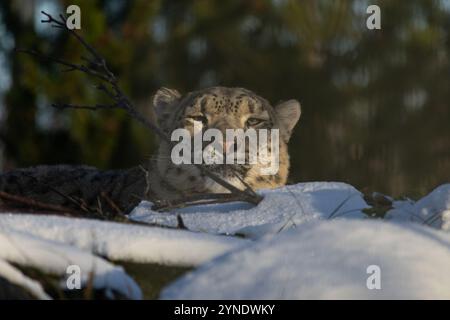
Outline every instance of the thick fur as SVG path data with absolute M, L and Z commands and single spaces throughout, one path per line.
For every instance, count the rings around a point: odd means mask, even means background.
M 195 166 L 186 164 L 176 165 L 170 160 L 171 149 L 167 143 L 161 141 L 158 153 L 144 166 L 121 171 L 100 171 L 92 167 L 80 166 L 40 166 L 32 168 L 15 170 L 0 175 L 0 190 L 52 203 L 71 205 L 71 198 L 82 199 L 89 203 L 97 203 L 101 192 L 105 193 L 122 208 L 136 205 L 140 199 L 146 198 L 151 200 L 164 199 L 175 199 L 184 195 L 208 192 L 224 192 L 225 190 L 218 184 L 202 174 Z M 262 129 L 280 129 L 280 159 L 278 174 L 264 176 L 260 174 L 260 164 L 231 165 L 243 181 L 254 189 L 275 188 L 285 184 L 289 173 L 289 154 L 287 145 L 293 129 L 299 119 L 301 113 L 300 104 L 295 100 L 290 100 L 272 107 L 268 101 L 252 92 L 242 88 L 213 87 L 189 93 L 183 96 L 174 90 L 163 88 L 156 93 L 153 101 L 159 125 L 169 136 L 174 129 L 183 128 L 193 132 L 193 119 L 203 119 L 204 129 L 215 128 L 225 133 L 225 129 L 246 129 L 252 126 L 255 130 Z M 239 188 L 244 188 L 242 182 L 228 169 L 227 165 L 210 165 L 211 170 Z M 249 119 L 257 119 L 257 125 L 249 125 Z

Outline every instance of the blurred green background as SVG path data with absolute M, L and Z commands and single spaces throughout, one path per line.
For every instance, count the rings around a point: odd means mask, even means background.
M 182 92 L 215 85 L 246 87 L 273 102 L 295 98 L 302 103 L 303 115 L 290 143 L 292 163 L 290 182 L 332 180 L 349 182 L 360 189 L 375 190 L 393 195 L 421 195 L 438 185 L 450 180 L 450 0 L 368 1 L 360 0 L 320 1 L 251 0 L 247 1 L 177 0 L 126 1 L 122 0 L 99 1 L 14 0 L 0 2 L 0 170 L 40 164 L 83 163 L 105 169 L 128 167 L 144 162 L 154 151 L 155 143 L 153 135 L 122 112 L 55 111 L 49 106 L 51 102 L 98 103 L 104 100 L 84 75 L 76 73 L 62 73 L 57 65 L 13 53 L 14 48 L 32 48 L 76 62 L 82 53 L 81 47 L 66 35 L 39 22 L 41 9 L 54 14 L 65 11 L 66 5 L 77 4 L 81 9 L 81 32 L 106 58 L 121 81 L 121 85 L 143 113 L 149 114 L 151 96 L 160 85 L 175 88 Z M 366 25 L 368 4 L 378 4 L 381 8 L 382 30 L 367 30 Z

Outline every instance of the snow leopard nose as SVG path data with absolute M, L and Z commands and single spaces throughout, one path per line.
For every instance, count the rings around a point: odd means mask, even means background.
M 221 144 L 222 146 L 223 153 L 225 154 L 234 150 L 236 153 L 237 143 L 236 138 L 233 140 L 227 140 L 227 136 L 226 133 L 227 129 L 232 129 L 230 130 L 239 129 L 239 125 L 234 119 L 230 119 L 230 118 L 225 117 L 223 118 L 219 118 L 216 122 L 212 123 L 210 127 L 213 128 L 220 130 L 223 136 L 223 140 Z
M 224 139 L 224 141 L 222 145 L 223 145 L 223 152 L 226 153 L 227 153 L 233 150 L 235 145 L 235 141 L 228 141 Z

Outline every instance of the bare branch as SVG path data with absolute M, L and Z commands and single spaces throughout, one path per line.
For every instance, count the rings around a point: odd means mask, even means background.
M 241 201 L 250 202 L 243 199 L 241 195 L 237 195 L 232 193 L 207 193 L 205 194 L 200 194 L 187 196 L 179 199 L 173 200 L 161 200 L 154 204 L 151 210 L 160 211 L 168 211 L 174 209 L 187 207 L 197 205 L 205 205 L 212 204 L 225 203 L 235 201 Z
M 119 216 L 123 216 L 123 210 L 121 210 L 117 204 L 108 196 L 106 192 L 101 192 L 101 196 L 111 208 L 112 209 L 114 210 L 116 215 Z
M 17 204 L 25 205 L 32 208 L 44 210 L 48 210 L 56 212 L 67 213 L 73 216 L 78 216 L 80 217 L 84 215 L 81 212 L 73 210 L 73 209 L 57 205 L 45 203 L 29 198 L 17 195 L 11 194 L 0 190 L 0 198 L 7 201 Z
M 84 65 L 74 64 L 63 60 L 58 58 L 48 56 L 38 52 L 34 50 L 20 49 L 15 49 L 16 52 L 29 54 L 44 60 L 52 61 L 63 66 L 66 66 L 67 68 L 65 72 L 75 71 L 79 71 L 89 75 L 97 78 L 103 81 L 109 81 L 110 79 L 102 74 Z
M 118 108 L 117 104 L 107 105 L 95 104 L 97 105 L 82 105 L 66 104 L 68 103 L 60 104 L 54 103 L 50 105 L 56 109 L 62 110 L 67 109 L 80 109 L 96 111 L 103 109 L 116 109 Z
M 160 139 L 171 145 L 173 144 L 167 135 L 156 125 L 150 121 L 137 111 L 130 100 L 121 89 L 118 84 L 118 80 L 115 75 L 111 72 L 104 58 L 74 30 L 67 28 L 66 24 L 66 20 L 63 15 L 59 15 L 59 20 L 44 11 L 40 12 L 47 18 L 41 23 L 48 23 L 53 27 L 59 28 L 63 29 L 75 38 L 89 53 L 90 57 L 82 56 L 81 58 L 87 65 L 71 63 L 58 58 L 49 57 L 32 50 L 16 50 L 18 51 L 51 61 L 67 67 L 66 72 L 75 71 L 80 71 L 103 82 L 95 87 L 104 93 L 109 98 L 115 102 L 109 105 L 96 104 L 92 106 L 88 106 L 68 104 L 53 104 L 52 106 L 59 109 L 85 109 L 94 111 L 104 109 L 120 109 L 124 110 L 133 118 L 158 135 Z M 243 201 L 257 204 L 261 201 L 262 197 L 256 193 L 240 178 L 246 188 L 245 190 L 241 190 L 212 172 L 204 166 L 197 164 L 193 164 L 204 174 L 223 187 L 231 192 L 229 193 L 209 195 L 199 195 L 194 197 L 198 200 L 187 199 L 183 199 L 174 204 L 165 204 L 160 208 L 173 208 L 174 206 L 185 206 L 194 204 L 198 201 L 205 203 L 239 201 Z M 106 86 L 105 83 L 109 85 L 111 89 Z

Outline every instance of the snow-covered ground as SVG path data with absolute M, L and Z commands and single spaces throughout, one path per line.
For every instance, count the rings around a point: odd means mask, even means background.
M 356 189 L 344 183 L 313 182 L 293 185 L 274 190 L 263 191 L 264 199 L 256 208 L 243 203 L 237 203 L 191 207 L 162 213 L 151 211 L 151 203 L 143 202 L 130 214 L 130 220 L 153 225 L 147 226 L 48 216 L 0 214 L 0 246 L 6 246 L 7 239 L 19 239 L 0 253 L 0 275 L 27 288 L 39 298 L 48 298 L 40 285 L 17 271 L 10 263 L 30 265 L 62 275 L 68 263 L 81 264 L 88 270 L 96 267 L 97 286 L 116 290 L 132 298 L 140 298 L 140 292 L 135 283 L 122 270 L 103 259 L 178 265 L 199 266 L 196 270 L 181 277 L 162 292 L 161 298 L 307 298 L 347 298 L 450 298 L 450 188 L 450 184 L 441 186 L 417 202 L 409 200 L 393 201 L 393 208 L 387 212 L 384 222 L 370 218 L 362 211 L 370 207 Z M 366 272 L 369 266 L 379 267 L 381 289 L 369 290 L 366 283 L 371 274 Z M 178 224 L 179 214 L 188 230 L 174 229 Z M 27 260 L 22 255 L 33 258 Z
M 350 221 L 341 220 L 330 222 L 309 222 L 275 237 L 271 237 L 255 243 L 248 247 L 217 258 L 175 282 L 162 292 L 162 298 L 169 299 L 431 299 L 450 299 L 450 235 L 415 225 L 400 225 L 377 221 Z M 379 268 L 380 282 L 380 289 L 369 289 L 366 282 L 373 272 L 370 268 Z
M 0 259 L 0 275 L 11 283 L 18 286 L 22 287 L 34 297 L 38 299 L 47 300 L 51 299 L 49 295 L 47 295 L 40 284 L 36 281 L 26 276 L 19 270 L 4 260 Z
M 273 190 L 263 191 L 264 199 L 258 206 L 252 207 L 244 203 L 239 203 L 208 205 L 178 209 L 171 213 L 164 212 L 160 213 L 151 210 L 151 204 L 144 202 L 133 211 L 129 217 L 133 220 L 167 226 L 176 226 L 178 214 L 182 217 L 184 223 L 189 230 L 211 233 L 228 234 L 232 235 L 237 234 L 244 235 L 249 238 L 255 239 L 268 233 L 275 233 L 282 229 L 286 229 L 293 225 L 298 225 L 308 221 L 320 219 L 353 218 L 365 219 L 367 217 L 361 210 L 369 207 L 362 197 L 361 193 L 348 184 L 327 182 L 302 183 Z
M 139 287 L 124 271 L 121 267 L 115 266 L 103 259 L 74 247 L 36 237 L 27 233 L 5 229 L 2 224 L 0 231 L 0 274 L 11 282 L 20 285 L 25 285 L 36 297 L 43 298 L 49 298 L 43 292 L 41 287 L 24 275 L 16 268 L 11 265 L 11 263 L 26 267 L 30 267 L 35 268 L 47 274 L 60 276 L 61 278 L 66 277 L 69 266 L 75 265 L 80 268 L 81 283 L 86 283 L 92 274 L 93 278 L 93 287 L 105 289 L 108 296 L 113 296 L 113 290 L 131 299 L 137 299 L 141 298 L 141 292 Z
M 152 227 L 93 220 L 53 216 L 4 214 L 0 214 L 0 227 L 23 232 L 45 239 L 60 242 L 96 254 L 111 260 L 116 260 L 143 263 L 157 263 L 178 266 L 197 266 L 217 256 L 243 245 L 248 244 L 249 240 L 186 231 L 173 229 Z
M 445 184 L 436 188 L 429 194 L 416 202 L 410 200 L 394 201 L 394 208 L 388 212 L 385 219 L 402 222 L 407 221 L 415 222 L 424 225 L 428 225 L 435 228 L 450 232 L 450 184 Z

